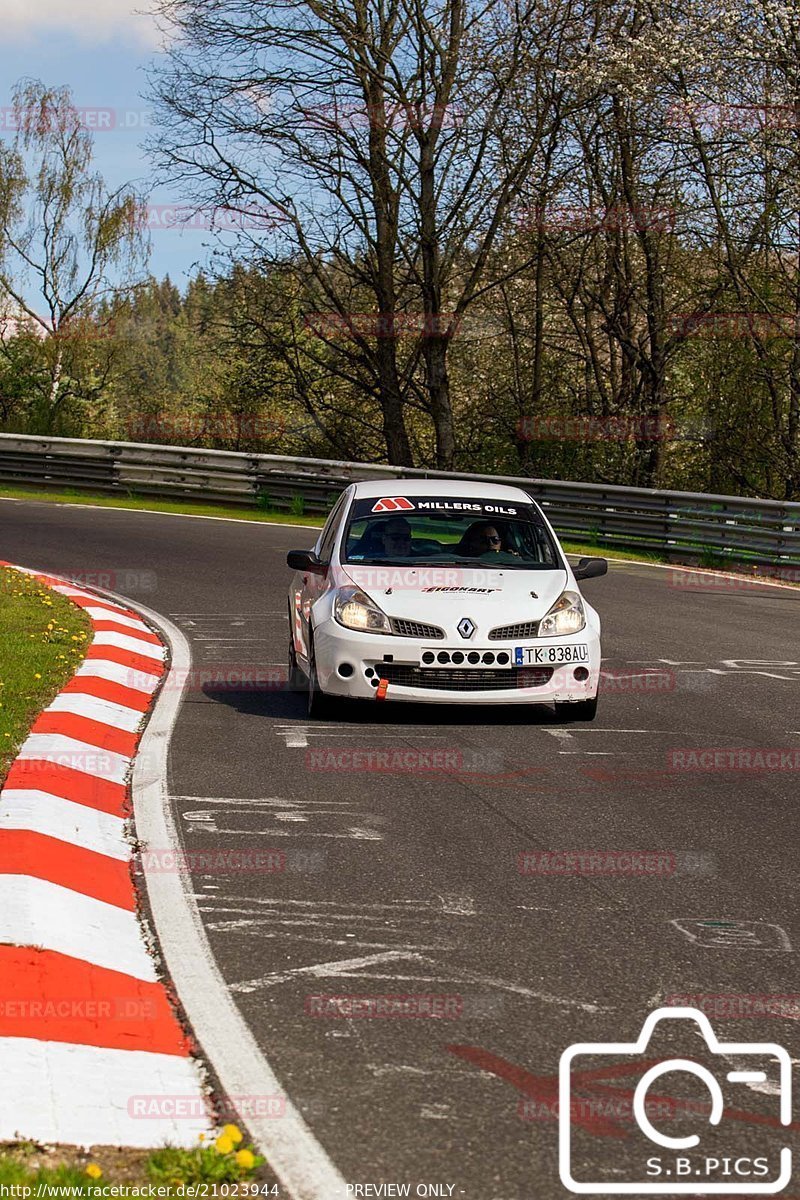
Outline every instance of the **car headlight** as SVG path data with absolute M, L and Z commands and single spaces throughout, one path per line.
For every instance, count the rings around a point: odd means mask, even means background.
M 559 598 L 539 624 L 538 636 L 557 636 L 578 633 L 585 627 L 585 612 L 581 597 L 576 591 L 565 591 Z
M 334 617 L 341 624 L 347 628 L 360 631 L 391 634 L 392 630 L 389 619 L 367 594 L 354 586 L 338 589 L 334 604 Z

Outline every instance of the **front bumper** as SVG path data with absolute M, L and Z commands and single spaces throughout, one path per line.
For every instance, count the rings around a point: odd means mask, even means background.
M 356 699 L 374 699 L 379 679 L 390 680 L 385 699 L 419 703 L 499 705 L 587 700 L 597 695 L 601 656 L 599 636 L 588 626 L 580 633 L 568 637 L 528 639 L 524 644 L 543 648 L 588 646 L 587 661 L 525 667 L 497 664 L 503 654 L 513 663 L 515 641 L 474 644 L 454 639 L 427 641 L 404 637 L 366 634 L 346 629 L 331 618 L 315 628 L 314 643 L 318 681 L 324 693 Z M 449 656 L 450 662 L 423 663 L 423 654 L 438 660 L 440 653 Z M 479 655 L 479 663 L 471 664 L 466 661 L 468 654 Z M 461 655 L 465 661 L 452 662 L 452 655 Z

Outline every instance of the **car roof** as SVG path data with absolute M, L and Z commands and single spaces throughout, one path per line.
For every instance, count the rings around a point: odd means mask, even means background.
M 361 481 L 355 484 L 354 497 L 359 498 L 415 496 L 450 497 L 457 499 L 476 499 L 507 501 L 529 504 L 533 502 L 530 496 L 520 488 L 509 485 L 486 483 L 457 479 L 416 479 L 389 479 Z

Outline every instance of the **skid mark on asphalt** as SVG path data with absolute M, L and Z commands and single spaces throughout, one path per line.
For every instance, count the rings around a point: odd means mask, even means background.
M 353 805 L 353 797 L 340 801 L 334 798 L 289 800 L 279 797 L 259 797 L 239 799 L 231 797 L 174 796 L 173 800 L 179 808 L 187 833 L 208 833 L 265 838 L 289 838 L 298 836 L 327 839 L 382 841 L 384 834 L 376 827 L 383 823 L 384 817 Z M 267 815 L 279 823 L 265 828 L 264 819 Z M 203 808 L 183 808 L 185 804 L 208 806 Z M 310 826 L 312 821 L 329 827 L 318 828 Z
M 374 982 L 469 985 L 479 988 L 488 995 L 504 994 L 551 1005 L 589 1012 L 608 1011 L 606 1007 L 578 999 L 560 996 L 442 961 L 444 956 L 458 949 L 452 919 L 454 915 L 470 923 L 477 911 L 471 898 L 446 896 L 424 901 L 405 901 L 376 905 L 348 905 L 333 901 L 280 900 L 244 900 L 241 907 L 228 905 L 222 897 L 200 896 L 201 911 L 208 916 L 206 926 L 211 932 L 228 933 L 246 924 L 251 931 L 269 938 L 369 950 L 373 953 L 303 965 L 231 983 L 231 991 L 246 994 L 266 989 L 309 975 L 321 978 L 360 978 Z M 358 940 L 346 942 L 340 937 L 347 924 L 356 931 L 345 935 Z M 398 969 L 387 972 L 378 968 L 397 962 Z M 321 938 L 301 930 L 328 931 Z M 383 940 L 379 942 L 366 940 L 378 934 Z
M 450 1053 L 471 1064 L 479 1070 L 509 1083 L 524 1096 L 545 1106 L 555 1113 L 559 1098 L 559 1075 L 537 1075 L 493 1052 L 474 1046 L 452 1044 L 446 1047 Z M 636 1060 L 583 1070 L 572 1070 L 571 1083 L 574 1092 L 587 1092 L 604 1098 L 615 1097 L 620 1100 L 632 1101 L 635 1095 L 634 1089 L 614 1086 L 601 1081 L 616 1079 L 631 1075 L 641 1076 L 644 1069 L 657 1064 L 662 1060 L 643 1061 Z M 595 1135 L 625 1139 L 630 1132 L 616 1119 L 591 1110 L 591 1106 L 576 1105 L 571 1108 L 571 1126 L 582 1128 Z M 800 1121 L 784 1127 L 778 1117 L 726 1108 L 722 1117 L 732 1120 L 784 1130 L 800 1130 Z M 670 1104 L 680 1103 L 673 1097 L 657 1095 L 650 1091 L 647 1096 L 651 1102 Z
M 449 922 L 443 933 L 437 930 L 448 915 L 439 901 L 401 901 L 383 904 L 350 904 L 336 901 L 252 898 L 243 896 L 232 904 L 224 897 L 202 894 L 198 897 L 202 913 L 207 914 L 207 929 L 221 934 L 245 927 L 255 937 L 285 942 L 287 946 L 307 946 L 342 947 L 351 952 L 355 949 L 374 952 L 428 953 L 452 948 Z
M 380 726 L 377 730 L 372 728 L 319 722 L 309 723 L 275 723 L 272 728 L 275 735 L 284 741 L 288 749 L 301 749 L 309 747 L 309 739 L 326 738 L 340 738 L 348 741 L 367 740 L 373 743 L 376 739 L 382 741 L 394 738 L 416 740 L 443 740 L 445 733 L 431 733 L 429 727 L 423 727 L 425 732 L 418 732 L 412 727 L 399 726 L 395 727 Z

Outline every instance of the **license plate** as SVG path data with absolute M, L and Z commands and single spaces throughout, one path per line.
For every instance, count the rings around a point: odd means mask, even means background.
M 514 652 L 514 666 L 519 667 L 546 664 L 577 663 L 588 662 L 589 656 L 588 645 L 584 644 L 576 645 L 563 645 L 540 647 L 515 647 Z

